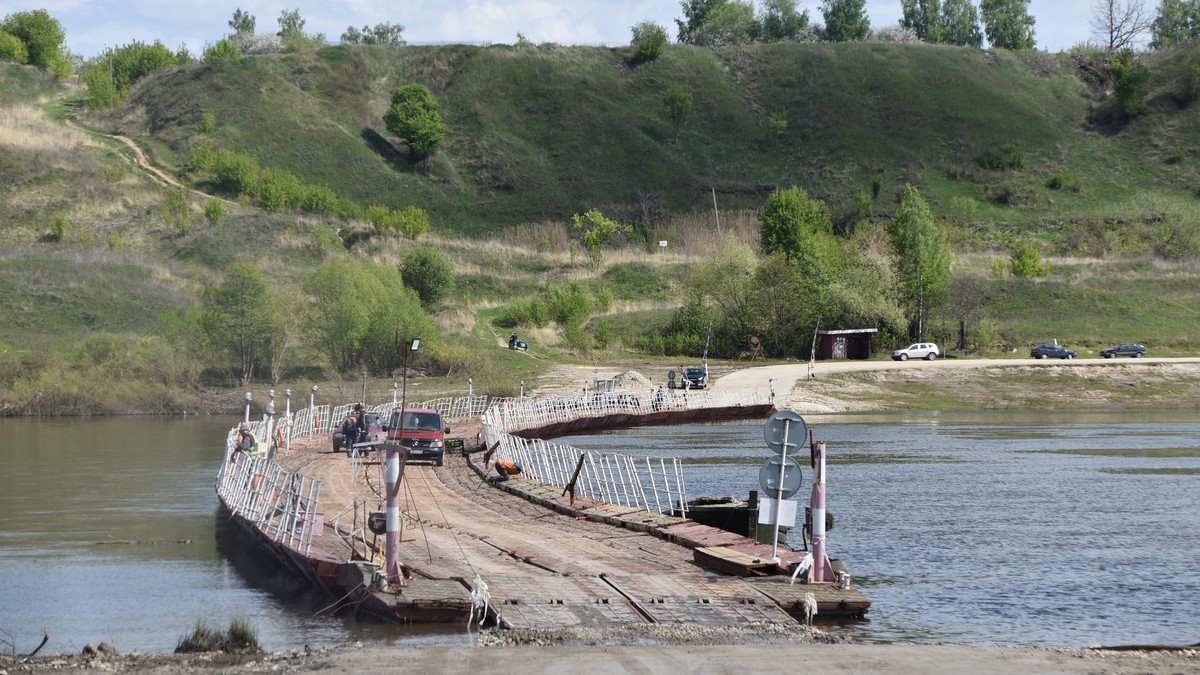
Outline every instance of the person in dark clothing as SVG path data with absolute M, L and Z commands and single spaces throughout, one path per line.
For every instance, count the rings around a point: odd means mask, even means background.
M 346 417 L 341 426 L 343 438 L 343 447 L 346 453 L 347 457 L 352 457 L 354 452 L 353 446 L 359 439 L 357 418 L 353 413 Z

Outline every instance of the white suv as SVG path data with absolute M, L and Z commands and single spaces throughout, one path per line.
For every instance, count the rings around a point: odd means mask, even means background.
M 890 357 L 894 360 L 901 361 L 905 361 L 909 359 L 924 359 L 930 361 L 936 359 L 940 352 L 938 346 L 933 343 L 914 343 L 906 348 L 893 351 Z

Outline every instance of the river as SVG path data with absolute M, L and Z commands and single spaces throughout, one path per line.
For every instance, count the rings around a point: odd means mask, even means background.
M 1200 411 L 1176 413 L 1068 414 L 912 414 L 806 416 L 809 426 L 829 447 L 828 502 L 836 523 L 829 535 L 830 555 L 842 559 L 873 604 L 868 621 L 847 628 L 862 642 L 1051 645 L 1193 643 L 1200 634 L 1200 537 L 1194 524 L 1200 519 Z M 139 418 L 0 420 L 4 469 L 0 474 L 0 650 L 27 653 L 48 633 L 47 653 L 79 651 L 85 643 L 107 641 L 126 651 L 168 651 L 200 622 L 223 629 L 233 617 L 248 621 L 269 651 L 333 645 L 355 640 L 451 644 L 468 642 L 467 632 L 365 624 L 328 615 L 325 600 L 294 588 L 266 588 L 254 572 L 257 562 L 229 545 L 212 488 L 225 434 L 235 418 Z M 574 445 L 687 459 L 688 495 L 747 495 L 767 454 L 760 423 L 646 428 L 568 439 Z

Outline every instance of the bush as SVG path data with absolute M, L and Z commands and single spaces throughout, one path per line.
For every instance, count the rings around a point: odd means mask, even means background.
M 415 240 L 429 229 L 429 217 L 427 212 L 417 206 L 409 206 L 393 214 L 393 221 L 397 230 L 406 238 L 410 240 Z
M 1021 278 L 1043 277 L 1050 274 L 1051 266 L 1042 259 L 1040 251 L 1030 242 L 1023 241 L 1010 246 L 1009 270 L 1014 277 Z
M 410 253 L 402 262 L 400 270 L 405 285 L 415 290 L 426 307 L 431 307 L 445 297 L 454 289 L 454 273 L 452 264 L 437 251 L 429 246 L 423 246 Z
M 1023 153 L 1014 142 L 1008 142 L 989 149 L 979 158 L 978 162 L 981 167 L 990 170 L 1000 170 L 1021 169 L 1024 165 Z
M 213 225 L 220 225 L 224 218 L 224 209 L 223 205 L 219 199 L 212 198 L 205 203 L 204 210 L 204 215 L 208 222 Z
M 0 61 L 6 61 L 19 64 L 25 64 L 28 60 L 28 52 L 23 42 L 15 36 L 9 33 L 0 30 Z
M 300 191 L 298 207 L 302 210 L 309 213 L 330 213 L 336 210 L 338 198 L 333 190 L 323 185 L 303 185 Z
M 238 194 L 252 196 L 258 194 L 259 167 L 257 161 L 251 157 L 227 150 L 216 150 L 212 156 L 211 169 L 217 184 L 222 189 Z
M 164 200 L 164 220 L 180 234 L 186 234 L 190 229 L 192 221 L 191 210 L 191 202 L 185 189 L 181 188 L 170 188 L 166 193 Z
M 520 326 L 529 327 L 544 327 L 549 323 L 550 315 L 547 305 L 541 298 L 528 298 L 518 300 L 502 308 L 500 314 L 495 322 L 498 326 L 509 328 Z
M 214 44 L 205 47 L 203 54 L 203 63 L 221 66 L 240 63 L 242 55 L 237 41 L 231 37 L 227 37 Z
M 262 171 L 258 181 L 258 189 L 256 195 L 261 207 L 269 211 L 278 211 L 299 206 L 305 189 L 299 178 L 289 172 L 273 169 L 269 169 Z
M 632 28 L 631 46 L 633 47 L 633 55 L 632 60 L 636 63 L 645 63 L 656 59 L 664 53 L 668 39 L 665 29 L 651 21 L 643 21 Z

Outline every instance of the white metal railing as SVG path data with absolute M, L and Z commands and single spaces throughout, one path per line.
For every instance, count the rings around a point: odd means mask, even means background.
M 236 451 L 238 428 L 234 427 L 227 436 L 224 457 L 217 477 L 217 493 L 232 512 L 246 519 L 274 541 L 282 543 L 307 555 L 311 549 L 312 538 L 320 525 L 319 509 L 320 481 L 302 474 L 286 471 L 274 461 L 275 451 L 292 440 L 331 432 L 353 409 L 354 403 L 337 406 L 323 405 L 298 410 L 277 419 L 257 420 L 246 423 L 259 445 L 254 457 Z M 437 409 L 447 421 L 481 415 L 488 402 L 488 397 L 473 396 L 456 399 L 447 398 L 430 401 L 409 403 L 408 407 Z M 394 404 L 390 401 L 364 408 L 382 415 L 389 414 Z
M 772 402 L 769 393 L 756 389 L 726 391 L 658 390 L 645 394 L 628 391 L 589 394 L 579 397 L 564 399 L 537 398 L 499 399 L 482 415 L 484 440 L 488 448 L 495 446 L 494 456 L 521 462 L 525 478 L 565 489 L 574 479 L 574 493 L 600 501 L 661 513 L 678 512 L 686 516 L 686 488 L 681 461 L 673 458 L 633 457 L 628 455 L 581 450 L 568 445 L 516 437 L 512 433 L 580 419 L 619 415 L 647 415 L 659 412 L 764 405 Z

